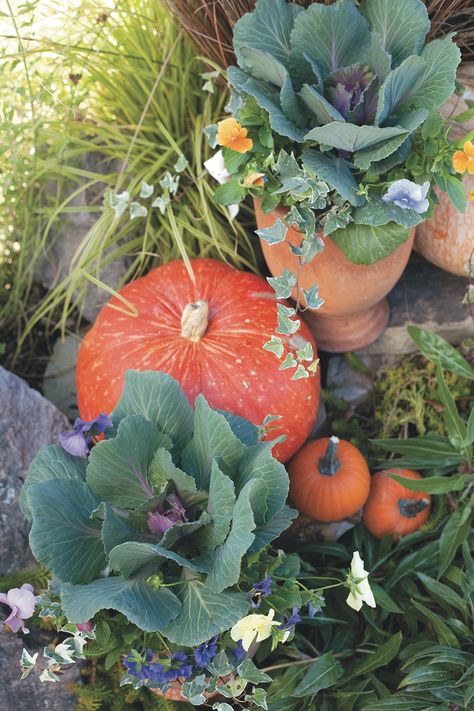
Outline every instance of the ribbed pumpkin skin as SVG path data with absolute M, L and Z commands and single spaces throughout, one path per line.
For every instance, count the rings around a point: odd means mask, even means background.
M 196 281 L 193 285 L 182 260 L 173 261 L 154 270 L 123 288 L 120 292 L 139 312 L 138 318 L 125 314 L 126 307 L 114 296 L 102 310 L 95 323 L 81 344 L 76 371 L 80 415 L 88 421 L 102 411 L 110 414 L 119 399 L 123 386 L 125 372 L 130 369 L 164 371 L 179 381 L 192 404 L 199 393 L 203 393 L 213 408 L 227 410 L 261 426 L 266 415 L 282 415 L 281 428 L 271 433 L 270 439 L 285 433 L 288 439 L 274 448 L 274 455 L 283 462 L 298 450 L 307 438 L 315 422 L 319 401 L 319 376 L 291 381 L 295 369 L 279 370 L 278 358 L 261 347 L 274 332 L 277 325 L 276 304 L 273 291 L 264 279 L 252 274 L 238 271 L 216 260 L 197 259 L 191 261 Z M 203 336 L 196 344 L 181 336 L 181 316 L 186 305 L 203 299 L 209 303 L 209 324 Z M 316 347 L 308 328 L 303 324 L 299 333 Z M 110 308 L 109 304 L 119 307 L 122 311 Z
M 395 537 L 404 536 L 417 530 L 428 519 L 431 508 L 431 504 L 411 518 L 401 514 L 398 504 L 400 499 L 407 499 L 417 501 L 427 498 L 431 503 L 431 496 L 427 493 L 410 490 L 389 477 L 386 472 L 394 473 L 408 479 L 422 479 L 421 475 L 416 471 L 405 469 L 391 469 L 379 472 L 372 476 L 370 494 L 364 509 L 363 522 L 367 529 L 376 537 L 380 539 L 387 535 L 391 534 Z
M 367 500 L 370 486 L 370 473 L 365 459 L 356 447 L 344 440 L 339 441 L 337 456 L 341 466 L 334 476 L 320 474 L 318 462 L 325 455 L 330 439 L 322 438 L 307 443 L 295 456 L 288 466 L 290 481 L 290 499 L 300 512 L 316 520 L 327 523 L 341 520 L 357 512 Z

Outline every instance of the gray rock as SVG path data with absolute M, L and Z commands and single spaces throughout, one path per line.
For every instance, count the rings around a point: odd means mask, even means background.
M 64 340 L 58 339 L 55 344 L 51 357 L 46 368 L 42 388 L 45 395 L 53 404 L 71 420 L 78 416 L 77 397 L 77 390 L 75 372 L 78 352 L 81 341 L 81 337 L 75 334 L 64 337 Z
M 55 442 L 59 433 L 69 429 L 69 423 L 65 416 L 61 413 L 37 391 L 33 390 L 20 378 L 0 367 L 0 576 L 30 564 L 33 560 L 28 544 L 28 524 L 18 506 L 19 493 L 30 464 L 40 447 Z
M 57 683 L 45 682 L 40 682 L 38 672 L 34 668 L 27 678 L 21 681 L 20 659 L 24 644 L 22 639 L 15 635 L 0 631 L 0 667 L 2 675 L 2 682 L 0 686 L 0 710 L 5 711 L 64 711 L 74 709 L 76 704 L 75 698 L 67 683 L 79 680 L 79 668 L 75 665 L 61 676 L 61 681 Z M 38 665 L 42 654 L 42 647 L 35 643 L 33 647 L 27 650 L 32 654 L 39 651 Z
M 404 275 L 389 295 L 391 312 L 389 324 L 385 332 L 371 345 L 357 352 L 359 354 L 409 354 L 417 350 L 406 329 L 407 325 L 414 324 L 437 333 L 456 346 L 464 339 L 474 337 L 474 322 L 468 305 L 462 303 L 468 284 L 468 280 L 443 271 L 428 262 L 418 255 L 413 254 Z
M 69 274 L 76 252 L 81 249 L 84 239 L 100 217 L 103 193 L 106 187 L 104 182 L 96 182 L 93 187 L 82 190 L 68 203 L 68 207 L 84 209 L 62 215 L 53 222 L 48 240 L 48 249 L 42 258 L 38 259 L 35 268 L 35 279 L 47 289 L 53 289 Z M 100 310 L 110 297 L 110 293 L 88 282 L 84 283 L 78 304 L 82 316 L 92 323 Z M 113 258 L 109 263 L 101 265 L 98 271 L 95 264 L 90 265 L 89 270 L 94 276 L 113 289 L 119 287 L 126 272 L 128 261 L 124 255 Z M 116 173 L 119 167 L 116 161 L 111 164 L 107 164 L 103 155 L 99 153 L 91 153 L 82 157 L 79 168 L 90 173 L 94 173 L 98 176 L 111 172 Z M 105 263 L 113 250 L 103 251 L 101 262 Z M 72 184 L 70 188 L 71 193 L 78 189 L 78 184 Z M 84 186 L 90 178 L 83 178 Z M 77 289 L 73 296 L 80 296 Z M 52 185 L 52 191 L 56 186 Z
M 364 374 L 356 371 L 349 364 L 344 356 L 332 356 L 329 361 L 327 375 L 327 387 L 332 395 L 345 401 L 354 408 L 369 401 L 371 397 L 373 386 L 371 378 Z

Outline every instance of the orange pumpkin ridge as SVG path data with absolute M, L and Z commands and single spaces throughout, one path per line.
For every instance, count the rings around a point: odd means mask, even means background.
M 290 497 L 293 503 L 300 512 L 316 520 L 327 523 L 341 520 L 356 513 L 364 504 L 369 494 L 370 484 L 370 475 L 366 461 L 357 448 L 347 441 L 333 437 L 309 441 L 295 456 L 288 466 L 290 481 Z
M 393 473 L 408 479 L 422 479 L 421 475 L 413 470 L 401 469 L 392 469 L 379 472 L 372 477 L 370 493 L 364 509 L 363 521 L 367 529 L 376 537 L 380 539 L 387 535 L 397 538 L 416 531 L 429 518 L 431 507 L 431 496 L 425 492 L 411 490 L 391 478 L 388 474 Z

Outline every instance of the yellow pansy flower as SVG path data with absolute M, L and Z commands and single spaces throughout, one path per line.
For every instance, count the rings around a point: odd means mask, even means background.
M 463 146 L 463 150 L 459 150 L 454 153 L 452 160 L 453 168 L 459 173 L 464 173 L 467 171 L 470 175 L 474 175 L 474 143 L 471 141 L 466 141 Z
M 246 128 L 243 128 L 237 120 L 233 118 L 228 118 L 217 123 L 218 131 L 216 139 L 217 144 L 243 154 L 252 149 L 253 145 L 253 140 L 247 137 L 248 132 Z

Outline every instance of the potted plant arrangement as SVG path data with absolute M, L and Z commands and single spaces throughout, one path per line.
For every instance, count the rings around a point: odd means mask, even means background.
M 468 197 L 467 207 L 460 212 L 449 198 L 450 182 L 446 185 L 448 193 L 438 192 L 439 202 L 434 211 L 433 217 L 416 228 L 415 249 L 431 262 L 448 272 L 468 278 L 473 269 L 474 242 L 474 103 L 472 65 L 462 65 L 458 73 L 459 93 L 455 93 L 441 108 L 440 112 L 449 128 L 449 137 L 452 141 L 453 161 L 453 168 L 462 178 L 465 191 Z M 457 200 L 462 202 L 463 197 L 461 193 Z
M 200 705 L 216 695 L 265 708 L 265 690 L 259 686 L 272 680 L 251 661 L 260 643 L 270 639 L 272 648 L 291 639 L 301 616 L 312 619 L 324 603 L 322 580 L 308 563 L 300 580 L 300 558 L 269 546 L 288 527 L 298 512 L 285 506 L 290 484 L 284 466 L 271 455 L 272 442 L 258 442 L 258 428 L 241 418 L 213 410 L 202 395 L 197 398 L 194 412 L 178 383 L 165 373 L 128 371 L 121 399 L 110 417 L 103 414 L 90 423 L 78 419 L 72 431 L 60 437 L 61 446 L 42 447 L 32 464 L 22 492 L 21 507 L 31 522 L 30 542 L 33 553 L 54 575 L 49 592 L 36 601 L 30 585 L 2 597 L 16 611 L 5 621 L 16 630 L 31 616 L 36 602 L 40 604 L 40 615 L 55 618 L 59 630 L 70 635 L 53 649 L 45 651 L 49 666 L 42 672 L 42 681 L 58 681 L 60 671 L 81 657 L 105 656 L 107 669 L 120 661 L 125 665 L 123 684 L 145 685 L 159 694 Z M 364 602 L 376 606 L 362 561 L 356 551 L 347 577 L 336 584 L 350 588 L 346 603 L 358 611 Z M 34 668 L 38 660 L 25 651 L 21 662 L 26 676 Z
M 219 204 L 234 205 L 251 195 L 255 198 L 256 220 L 266 262 L 273 276 L 284 283 L 299 306 L 306 307 L 306 319 L 315 334 L 320 348 L 332 351 L 345 351 L 371 343 L 380 333 L 389 319 L 385 296 L 399 278 L 409 258 L 416 226 L 431 216 L 437 200 L 435 186 L 445 189 L 460 209 L 465 203 L 464 189 L 452 166 L 452 153 L 437 109 L 453 94 L 460 53 L 451 36 L 424 43 L 431 24 L 422 0 L 361 0 L 341 0 L 329 6 L 315 3 L 306 8 L 281 0 L 258 0 L 254 10 L 241 18 L 234 27 L 234 50 L 239 64 L 226 70 L 233 93 L 228 108 L 232 116 L 207 129 L 211 145 L 220 146 L 212 167 L 221 161 L 220 185 L 214 197 Z

